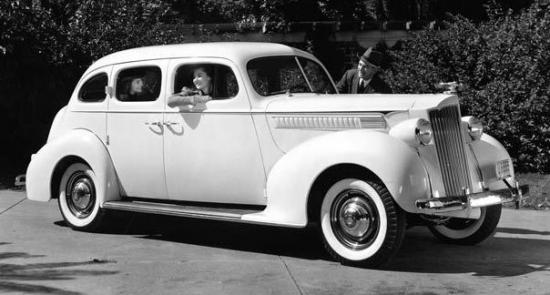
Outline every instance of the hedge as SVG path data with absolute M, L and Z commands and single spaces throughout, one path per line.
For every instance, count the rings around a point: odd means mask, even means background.
M 438 92 L 434 85 L 442 81 L 456 81 L 464 85 L 458 93 L 464 115 L 473 115 L 479 117 L 485 124 L 487 133 L 495 137 L 504 144 L 512 156 L 516 169 L 523 172 L 550 173 L 550 101 L 549 97 L 550 75 L 550 11 L 546 5 L 537 2 L 530 7 L 518 14 L 496 10 L 489 11 L 491 18 L 485 22 L 476 24 L 467 19 L 458 17 L 448 24 L 444 31 L 428 30 L 418 33 L 414 39 L 405 42 L 396 49 L 388 52 L 393 61 L 385 76 L 394 92 L 405 93 L 417 93 Z
M 457 18 L 443 31 L 426 30 L 397 49 L 389 51 L 393 61 L 386 77 L 395 92 L 406 93 L 437 92 L 433 84 L 440 81 L 457 81 L 465 85 L 460 94 L 465 114 L 475 115 L 483 119 L 487 126 L 487 131 L 506 145 L 520 171 L 550 172 L 550 103 L 548 98 L 550 55 L 550 14 L 544 5 L 537 3 L 519 14 L 493 13 L 489 21 L 477 24 L 463 18 Z M 13 0 L 0 2 L 0 108 L 4 150 L 0 157 L 0 183 L 6 177 L 10 183 L 14 175 L 23 173 L 32 153 L 44 143 L 55 112 L 66 102 L 79 76 L 93 60 L 115 51 L 138 46 L 184 42 L 186 38 L 178 24 L 164 21 L 169 13 L 167 5 L 163 0 L 145 1 L 106 1 L 84 0 L 77 3 L 66 2 L 62 9 L 30 7 L 22 1 Z M 326 38 L 312 42 L 310 50 L 319 54 L 323 51 L 336 51 Z M 336 60 L 342 57 L 320 54 L 320 58 Z M 203 42 L 211 36 L 206 31 Z

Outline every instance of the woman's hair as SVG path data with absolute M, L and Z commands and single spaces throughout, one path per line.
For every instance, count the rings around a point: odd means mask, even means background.
M 202 64 L 204 65 L 199 65 L 193 69 L 193 77 L 194 79 L 194 74 L 197 70 L 201 70 L 205 72 L 206 74 L 210 79 L 210 90 L 209 94 L 211 97 L 215 97 L 217 94 L 217 92 L 214 81 L 214 73 L 213 66 L 209 65 L 206 65 Z
M 125 100 L 128 98 L 130 91 L 132 82 L 136 77 L 130 76 L 132 77 L 126 77 L 120 80 L 119 85 L 121 86 L 117 86 L 118 91 L 117 92 L 117 97 L 120 99 Z
M 213 78 L 213 71 L 212 66 L 208 65 L 199 65 L 193 69 L 193 75 L 194 77 L 194 72 L 200 69 L 202 69 L 212 80 Z

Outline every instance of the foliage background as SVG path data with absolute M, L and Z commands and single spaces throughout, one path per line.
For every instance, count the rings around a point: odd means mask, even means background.
M 518 14 L 493 7 L 490 11 L 489 20 L 477 24 L 463 17 L 456 17 L 444 31 L 424 31 L 411 40 L 401 44 L 401 48 L 390 51 L 393 61 L 387 74 L 387 78 L 395 92 L 414 93 L 436 92 L 434 85 L 437 81 L 457 81 L 463 85 L 458 94 L 465 114 L 478 116 L 486 125 L 486 132 L 500 140 L 506 147 L 513 157 L 515 166 L 521 171 L 550 172 L 550 30 L 550 11 L 547 4 L 538 2 Z
M 32 154 L 44 144 L 55 113 L 66 103 L 83 71 L 95 60 L 110 53 L 124 49 L 149 45 L 188 42 L 190 38 L 183 28 L 186 24 L 233 23 L 240 28 L 254 28 L 255 24 L 266 22 L 268 32 L 284 31 L 289 23 L 305 21 L 380 22 L 396 20 L 448 20 L 445 31 L 426 30 L 413 39 L 387 51 L 392 61 L 385 73 L 395 91 L 411 93 L 436 91 L 433 87 L 434 82 L 455 80 L 465 84 L 461 94 L 465 113 L 481 116 L 488 125 L 489 132 L 505 143 L 522 171 L 550 172 L 549 159 L 548 93 L 549 17 L 542 0 L 507 0 L 496 1 L 501 9 L 485 10 L 483 1 L 417 0 L 318 0 L 239 0 L 227 1 L 205 0 L 123 0 L 119 1 L 99 0 L 6 0 L 0 2 L 0 128 L 3 135 L 0 159 L 0 182 L 12 183 L 14 176 L 24 172 Z M 309 50 L 326 63 L 333 76 L 338 79 L 344 69 L 339 65 L 343 57 L 333 55 L 332 45 L 327 37 L 332 32 L 320 30 L 316 35 L 309 34 L 302 47 Z M 208 41 L 215 32 L 203 30 L 201 40 Z M 462 16 L 448 19 L 448 13 Z

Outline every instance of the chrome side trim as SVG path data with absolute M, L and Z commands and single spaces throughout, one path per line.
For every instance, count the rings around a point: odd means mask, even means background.
M 347 129 L 386 129 L 387 125 L 383 114 L 373 113 L 374 114 L 350 115 L 275 115 L 271 116 L 275 124 L 275 128 L 282 129 L 317 129 L 324 130 Z
M 126 211 L 155 214 L 205 219 L 225 221 L 242 222 L 247 222 L 242 219 L 242 215 L 260 212 L 255 210 L 238 210 L 241 212 L 226 212 L 229 211 L 237 211 L 235 210 L 228 210 L 224 212 L 222 209 L 212 209 L 201 207 L 190 206 L 149 202 L 135 201 L 110 201 L 103 203 L 102 207 L 106 209 Z

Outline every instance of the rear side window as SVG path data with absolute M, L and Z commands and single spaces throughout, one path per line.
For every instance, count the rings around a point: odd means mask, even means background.
M 101 102 L 106 98 L 106 94 L 105 89 L 108 84 L 108 77 L 106 73 L 100 73 L 93 76 L 84 83 L 79 92 L 78 97 L 80 101 L 85 102 Z
M 121 101 L 125 101 L 129 102 L 136 101 L 154 101 L 159 97 L 161 86 L 161 69 L 155 66 L 148 66 L 144 67 L 138 67 L 126 69 L 121 71 L 118 76 L 116 86 L 116 98 Z

